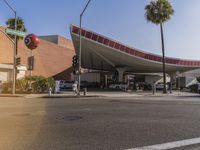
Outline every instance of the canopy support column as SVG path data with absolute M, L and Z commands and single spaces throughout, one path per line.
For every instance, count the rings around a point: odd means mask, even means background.
M 170 94 L 172 94 L 173 85 L 173 81 L 177 82 L 175 81 L 176 79 L 176 73 L 169 73 L 170 79 L 170 85 L 169 86 Z
M 123 82 L 124 80 L 124 75 L 123 77 L 125 70 L 126 72 L 126 68 L 116 68 L 118 73 L 118 82 Z

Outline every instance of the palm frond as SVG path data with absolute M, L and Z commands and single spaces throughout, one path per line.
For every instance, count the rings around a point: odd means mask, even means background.
M 156 24 L 158 24 L 168 21 L 174 13 L 174 11 L 171 5 L 168 0 L 152 0 L 149 4 L 145 6 L 145 11 L 146 9 L 145 16 L 146 20 Z
M 27 30 L 25 26 L 24 20 L 22 18 L 18 17 L 17 18 L 17 30 L 19 31 L 26 32 Z M 6 23 L 7 28 L 14 29 L 15 29 L 15 18 L 11 18 L 7 20 Z M 12 35 L 9 35 L 13 40 L 14 36 Z

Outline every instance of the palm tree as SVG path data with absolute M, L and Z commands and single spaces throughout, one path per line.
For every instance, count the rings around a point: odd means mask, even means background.
M 146 5 L 145 9 L 146 11 L 145 16 L 147 20 L 148 21 L 153 23 L 157 25 L 160 25 L 161 36 L 162 46 L 162 53 L 163 59 L 162 57 L 163 65 L 163 74 L 164 84 L 163 93 L 167 93 L 166 86 L 166 78 L 165 61 L 165 49 L 164 42 L 163 27 L 163 23 L 169 20 L 174 13 L 174 11 L 169 1 L 167 0 L 153 0 L 149 3 L 151 4 Z
M 17 18 L 17 30 L 19 31 L 26 32 L 27 30 L 25 26 L 25 24 L 22 18 L 18 17 Z M 14 29 L 15 29 L 15 18 L 11 18 L 6 21 L 7 28 Z M 19 39 L 23 39 L 24 38 L 20 37 L 17 36 L 16 46 L 17 44 L 18 46 L 18 41 Z M 14 39 L 14 35 L 10 35 L 9 33 L 9 36 L 13 39 Z M 17 53 L 17 48 L 16 50 L 16 55 Z

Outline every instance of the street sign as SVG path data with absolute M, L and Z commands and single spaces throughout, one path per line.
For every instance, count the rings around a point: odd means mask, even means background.
M 7 28 L 6 31 L 7 34 L 15 35 L 21 37 L 25 37 L 25 34 L 27 33 L 24 32 L 11 29 Z
M 33 70 L 34 68 L 34 56 L 30 56 L 29 58 L 28 56 L 28 70 Z

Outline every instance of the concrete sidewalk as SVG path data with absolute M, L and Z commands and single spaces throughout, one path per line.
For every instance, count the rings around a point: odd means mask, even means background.
M 111 91 L 107 92 L 98 91 L 96 92 L 87 92 L 86 98 L 87 97 L 113 97 L 111 98 L 117 97 L 121 98 L 126 97 L 144 97 L 142 96 L 158 97 L 163 96 L 161 97 L 170 96 L 200 96 L 200 94 L 195 93 L 183 92 L 179 91 L 175 91 L 172 93 L 163 94 L 162 91 L 160 91 L 154 94 L 151 93 L 153 92 L 147 91 L 148 92 L 144 91 L 130 92 L 125 92 L 121 91 L 109 92 Z M 63 97 L 70 96 L 74 97 L 73 93 L 71 92 L 62 92 L 64 93 L 57 94 L 53 94 L 53 97 Z M 83 92 L 81 92 L 81 97 L 84 97 Z M 44 95 L 47 96 L 47 95 L 48 94 Z
M 139 91 L 135 92 L 131 92 L 115 91 L 111 92 L 101 91 L 97 91 L 95 92 L 87 92 L 86 96 L 83 95 L 83 92 L 81 92 L 81 98 L 84 97 L 110 97 L 115 98 L 120 97 L 118 98 L 129 97 L 140 97 L 144 96 L 155 97 L 174 96 L 200 96 L 200 95 L 196 93 L 182 92 L 178 91 L 174 91 L 172 94 L 168 93 L 169 94 L 164 94 L 160 91 L 155 94 L 152 94 L 152 92 Z M 76 96 L 74 96 L 73 92 L 68 91 L 70 92 L 63 92 L 59 94 L 52 94 L 52 96 L 48 96 L 48 94 L 14 94 L 16 95 L 8 94 L 0 94 L 0 97 L 16 97 L 33 98 L 79 98 Z

